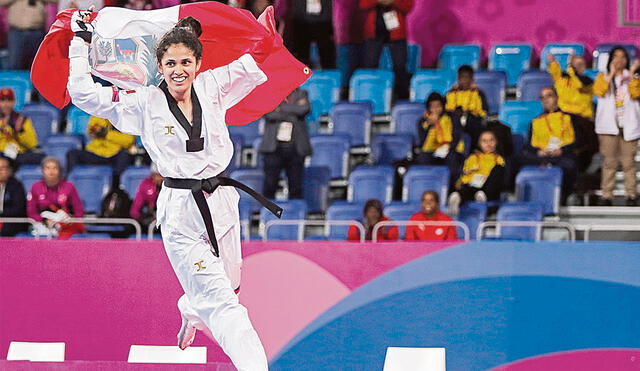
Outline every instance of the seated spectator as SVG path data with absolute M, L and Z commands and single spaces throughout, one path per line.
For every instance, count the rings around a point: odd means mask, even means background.
M 595 129 L 599 139 L 599 149 L 603 156 L 601 187 L 602 191 L 602 197 L 597 204 L 604 206 L 611 206 L 617 166 L 620 162 L 624 175 L 624 186 L 626 194 L 626 203 L 629 207 L 638 205 L 635 157 L 640 136 L 640 108 L 637 100 L 640 96 L 640 79 L 633 77 L 640 66 L 640 62 L 636 61 L 633 66 L 629 69 L 629 58 L 626 51 L 623 47 L 614 47 L 610 53 L 607 65 L 607 74 L 599 73 L 593 87 L 594 94 L 598 97 L 595 125 Z
M 558 97 L 554 87 L 546 87 L 541 90 L 541 99 L 544 112 L 532 121 L 529 133 L 529 141 L 524 147 L 517 161 L 522 165 L 547 166 L 556 166 L 561 168 L 563 172 L 563 201 L 574 188 L 577 170 L 575 157 L 573 150 L 576 144 L 576 136 L 572 116 L 558 109 Z
M 4 88 L 0 90 L 0 113 L 2 116 L 0 123 L 0 151 L 4 153 L 4 156 L 14 159 L 17 167 L 26 164 L 39 164 L 45 156 L 45 154 L 33 151 L 37 148 L 37 136 L 31 121 L 29 118 L 15 111 L 16 100 L 14 91 L 9 88 Z
M 115 186 L 119 185 L 119 176 L 132 162 L 132 156 L 128 152 L 135 140 L 135 136 L 119 132 L 108 120 L 92 116 L 89 120 L 87 131 L 88 136 L 93 139 L 86 145 L 85 150 L 76 149 L 70 150 L 67 154 L 68 174 L 77 165 L 81 164 L 104 165 L 111 165 L 113 168 L 113 183 Z
M 460 205 L 472 200 L 480 202 L 493 201 L 498 200 L 505 184 L 505 160 L 497 153 L 497 140 L 495 134 L 491 131 L 486 130 L 480 134 L 478 146 L 481 150 L 477 150 L 467 158 L 464 164 L 462 175 L 455 185 L 456 191 L 452 192 L 448 199 L 449 211 L 449 215 L 454 216 L 458 215 Z
M 25 192 L 23 186 L 13 175 L 13 164 L 11 159 L 0 156 L 0 218 L 9 217 L 26 217 L 26 201 Z M 0 236 L 14 236 L 18 233 L 27 231 L 29 224 L 5 223 L 0 222 Z
M 44 234 L 50 233 L 57 236 L 61 239 L 65 239 L 76 233 L 84 233 L 84 226 L 80 223 L 70 223 L 66 222 L 69 218 L 74 217 L 80 218 L 84 216 L 83 206 L 76 189 L 72 183 L 61 178 L 61 168 L 60 163 L 56 157 L 48 156 L 42 162 L 42 167 L 43 179 L 34 183 L 27 197 L 27 213 L 28 217 L 43 223 L 43 229 L 35 233 L 45 232 Z
M 419 240 L 423 241 L 430 240 L 457 240 L 457 234 L 455 225 L 447 226 L 441 226 L 429 225 L 425 223 L 425 225 L 411 226 L 407 226 L 406 231 L 405 240 Z M 453 221 L 450 217 L 443 213 L 439 209 L 439 196 L 437 192 L 430 190 L 424 192 L 422 196 L 422 210 L 412 215 L 409 220 L 412 221 Z
M 163 178 L 159 173 L 155 164 L 152 164 L 150 168 L 151 172 L 150 176 L 142 180 L 138 187 L 130 212 L 131 217 L 139 222 L 143 226 L 143 231 L 147 230 L 150 224 L 156 220 L 156 202 L 162 186 Z
M 459 67 L 457 74 L 458 79 L 446 96 L 446 111 L 459 117 L 460 122 L 465 131 L 471 138 L 474 147 L 478 141 L 478 137 L 483 129 L 483 120 L 487 115 L 488 105 L 484 94 L 475 84 L 473 79 L 474 75 L 473 67 L 467 65 L 463 65 Z
M 416 157 L 415 163 L 425 165 L 444 165 L 450 168 L 450 179 L 454 181 L 458 178 L 461 166 L 464 160 L 464 143 L 462 139 L 462 128 L 457 117 L 450 115 L 444 111 L 445 103 L 444 99 L 440 94 L 433 92 L 428 97 L 425 105 L 426 110 L 423 116 L 418 122 L 418 130 L 420 141 L 422 145 L 419 152 Z
M 285 170 L 288 183 L 289 199 L 303 199 L 303 191 L 302 187 L 305 157 L 311 155 L 312 151 L 309 139 L 305 117 L 311 109 L 306 90 L 296 89 L 273 111 L 265 115 L 266 124 L 259 151 L 264 154 L 264 169 L 265 175 L 263 193 L 269 199 L 274 199 L 281 171 Z
M 363 211 L 363 218 L 357 220 L 364 225 L 366 234 L 365 235 L 365 240 L 370 241 L 372 238 L 373 229 L 378 222 L 391 220 L 384 216 L 382 203 L 376 199 L 370 199 L 365 204 Z M 398 239 L 398 226 L 385 226 L 378 229 L 377 234 L 377 241 L 394 241 Z M 347 240 L 352 241 L 360 241 L 360 231 L 356 226 L 352 225 L 349 228 L 347 236 Z

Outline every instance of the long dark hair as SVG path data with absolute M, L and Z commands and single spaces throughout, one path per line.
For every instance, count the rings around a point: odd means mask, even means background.
M 614 55 L 616 51 L 621 51 L 623 52 L 626 59 L 626 62 L 625 69 L 629 70 L 630 66 L 630 62 L 628 52 L 623 46 L 617 45 L 612 48 L 612 49 L 609 54 L 608 58 L 607 67 L 607 72 L 610 72 L 610 66 L 613 60 Z
M 156 51 L 157 62 L 160 64 L 162 58 L 170 46 L 177 44 L 182 44 L 192 51 L 197 60 L 202 59 L 202 45 L 198 38 L 202 33 L 202 28 L 200 22 L 193 17 L 189 16 L 182 19 L 169 31 L 164 35 L 158 44 Z

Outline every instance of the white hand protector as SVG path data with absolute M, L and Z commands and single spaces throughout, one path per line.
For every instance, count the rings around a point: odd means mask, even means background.
M 90 18 L 92 12 L 89 10 L 79 10 L 74 12 L 71 19 L 71 29 L 75 34 L 77 36 L 81 37 L 85 42 L 90 43 L 92 34 L 95 29 L 91 23 L 86 21 Z

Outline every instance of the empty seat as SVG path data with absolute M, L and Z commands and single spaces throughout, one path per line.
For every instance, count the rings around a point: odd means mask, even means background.
M 548 72 L 537 70 L 530 70 L 522 73 L 518 79 L 517 88 L 517 96 L 519 100 L 539 100 L 541 90 L 545 87 L 553 87 L 554 85 L 552 77 Z
M 542 114 L 543 110 L 542 104 L 537 100 L 533 101 L 508 101 L 503 104 L 500 110 L 499 116 L 499 120 L 509 126 L 514 134 L 521 134 L 526 138 L 528 135 L 531 122 L 534 118 Z
M 350 146 L 364 146 L 369 144 L 370 138 L 372 107 L 371 103 L 340 102 L 334 105 L 330 112 L 330 117 L 333 134 L 340 134 L 347 135 L 350 139 Z
M 563 70 L 567 68 L 570 55 L 573 54 L 577 56 L 582 56 L 584 53 L 584 45 L 580 44 L 554 44 L 545 45 L 540 54 L 540 69 L 546 70 L 548 67 L 548 62 L 547 58 L 548 54 L 552 54 Z
M 637 52 L 636 46 L 632 44 L 622 44 L 608 43 L 604 43 L 596 46 L 593 52 L 593 69 L 595 69 L 602 72 L 606 72 L 607 68 L 607 64 L 610 51 L 617 45 L 624 47 L 628 54 L 630 64 L 636 58 Z
M 231 172 L 231 178 L 245 184 L 253 189 L 258 193 L 262 194 L 264 183 L 264 174 L 262 169 L 239 169 Z M 251 213 L 257 211 L 261 208 L 261 204 L 254 199 L 243 191 L 242 190 L 238 190 L 242 201 L 247 201 L 251 203 L 250 211 Z
M 144 179 L 150 176 L 150 168 L 147 166 L 130 166 L 122 172 L 120 179 L 120 186 L 129 196 L 133 200 L 135 197 L 140 183 Z
M 421 203 L 419 202 L 408 203 L 399 201 L 394 201 L 384 206 L 384 215 L 390 219 L 396 221 L 408 221 L 411 216 L 415 213 L 421 210 Z M 399 238 L 404 239 L 406 227 L 404 226 L 398 226 L 399 230 Z
M 99 214 L 101 202 L 103 198 L 110 189 L 112 177 L 112 167 L 103 165 L 77 165 L 72 170 L 68 178 L 75 186 L 79 194 L 79 196 L 83 204 L 85 213 L 94 213 Z
M 85 141 L 89 141 L 91 138 L 86 135 L 89 120 L 91 116 L 87 113 L 75 106 L 70 106 L 67 116 L 67 125 L 66 129 L 67 133 L 82 136 L 85 138 Z
M 22 165 L 19 169 L 15 174 L 15 176 L 23 185 L 25 192 L 30 192 L 32 185 L 36 182 L 42 179 L 43 175 L 41 169 L 39 165 Z
M 264 119 L 262 118 L 246 125 L 241 126 L 237 126 L 229 125 L 227 127 L 230 135 L 242 136 L 243 140 L 243 144 L 248 145 L 252 143 L 257 138 L 261 136 L 263 132 Z
M 543 215 L 543 206 L 537 203 L 523 202 L 515 202 L 513 203 L 505 203 L 500 206 L 497 215 L 497 221 L 542 221 Z M 528 240 L 536 240 L 536 227 L 499 226 L 497 229 L 497 237 L 503 239 Z
M 541 204 L 545 215 L 554 214 L 558 214 L 560 202 L 562 183 L 562 177 L 563 173 L 561 169 L 557 167 L 547 167 L 525 166 L 518 173 L 516 177 L 516 197 L 518 201 L 529 202 L 535 202 Z
M 448 45 L 444 45 L 440 52 L 438 60 L 439 62 L 439 68 L 455 71 L 462 65 L 470 65 L 474 70 L 479 68 L 480 54 L 481 50 L 480 45 L 470 44 L 461 45 L 449 44 Z
M 323 70 L 319 71 L 314 71 L 314 74 L 300 87 L 307 91 L 309 100 L 311 105 L 311 111 L 307 117 L 307 122 L 316 122 L 321 115 L 328 114 L 332 106 L 339 101 L 341 88 L 341 75 L 339 71 L 335 70 Z
M 304 226 L 299 227 L 295 225 L 291 225 L 273 226 L 266 230 L 266 224 L 270 221 L 279 219 L 268 210 L 264 208 L 260 210 L 260 227 L 262 231 L 266 231 L 267 240 L 298 240 L 298 233 L 304 233 Z M 305 200 L 295 199 L 292 200 L 284 201 L 275 201 L 283 210 L 281 220 L 304 220 L 306 215 L 307 207 Z
M 329 168 L 331 178 L 346 178 L 347 176 L 349 161 L 349 137 L 345 135 L 318 135 L 310 138 L 313 153 L 309 160 L 309 165 L 314 167 L 321 166 L 325 166 Z
M 503 71 L 479 71 L 474 74 L 474 82 L 485 95 L 488 107 L 488 114 L 493 115 L 498 113 L 501 104 L 505 102 L 507 81 L 506 73 Z
M 455 220 L 465 223 L 469 229 L 470 235 L 469 234 L 470 239 L 476 239 L 477 233 L 477 229 L 480 223 L 484 222 L 486 218 L 488 206 L 487 203 L 482 202 L 467 202 L 461 206 L 458 214 Z M 457 231 L 458 236 L 463 236 L 463 230 L 458 226 Z
M 413 144 L 418 145 L 419 138 L 417 131 L 417 123 L 423 116 L 425 110 L 424 103 L 416 102 L 399 102 L 394 105 L 391 114 L 391 131 L 396 134 L 400 134 L 411 135 Z
M 373 114 L 380 114 L 389 113 L 391 110 L 391 101 L 394 77 L 392 71 L 369 69 L 358 69 L 353 74 L 350 81 L 349 98 L 350 102 L 371 102 L 373 106 Z
M 354 203 L 335 201 L 327 210 L 325 220 L 330 221 L 349 221 L 358 219 L 362 219 L 364 203 Z M 342 226 L 333 226 L 328 224 L 325 230 L 325 236 L 330 240 L 346 240 L 349 226 L 348 225 Z
M 370 199 L 377 199 L 384 203 L 390 202 L 392 197 L 392 192 L 394 173 L 393 167 L 381 165 L 379 166 L 361 166 L 352 171 L 349 177 L 349 184 L 347 192 L 347 200 L 350 202 L 365 202 Z
M 411 155 L 413 144 L 413 136 L 406 134 L 378 134 L 373 139 L 371 145 L 371 153 L 374 164 L 383 165 L 390 165 L 397 161 L 404 159 Z
M 38 143 L 40 144 L 44 143 L 51 134 L 57 130 L 59 111 L 58 109 L 48 104 L 29 104 L 24 106 L 21 113 L 30 119 L 36 132 Z
M 402 200 L 405 202 L 421 202 L 423 193 L 429 190 L 433 190 L 439 194 L 441 208 L 445 204 L 448 191 L 450 173 L 448 167 L 444 166 L 414 165 L 409 168 L 403 179 Z
M 67 152 L 73 149 L 82 149 L 82 143 L 81 136 L 65 134 L 57 134 L 55 135 L 49 136 L 43 146 L 43 150 L 47 155 L 56 157 L 60 162 L 63 169 L 66 169 L 67 156 L 66 156 Z
M 507 75 L 507 83 L 511 86 L 516 85 L 520 72 L 530 69 L 530 63 L 532 50 L 532 46 L 529 44 L 499 44 L 492 47 L 489 56 L 489 61 L 488 66 L 489 70 L 496 70 L 505 71 Z
M 406 68 L 408 73 L 413 74 L 420 68 L 421 64 L 421 49 L 420 45 L 416 44 L 407 44 L 407 59 Z M 389 49 L 387 46 L 383 47 L 379 62 L 379 68 L 386 70 L 393 70 L 393 63 Z
M 437 92 L 444 96 L 454 83 L 455 79 L 455 73 L 452 71 L 443 69 L 429 70 L 425 70 L 423 69 L 416 72 L 411 79 L 410 86 L 410 100 L 414 102 L 424 102 L 431 92 Z
M 22 110 L 23 106 L 31 101 L 31 95 L 33 87 L 29 74 L 29 71 L 19 70 L 5 70 L 0 72 L 0 88 L 10 88 L 14 91 L 16 98 L 15 110 L 19 112 Z
M 331 179 L 331 171 L 329 167 L 325 166 L 311 166 L 304 169 L 303 186 L 304 198 L 307 204 L 307 212 L 314 213 L 326 211 L 329 194 L 329 183 Z

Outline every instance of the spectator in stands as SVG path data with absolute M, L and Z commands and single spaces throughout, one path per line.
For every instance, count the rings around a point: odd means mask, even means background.
M 109 0 L 104 1 L 102 0 L 58 0 L 58 10 L 61 11 L 67 9 L 75 9 L 73 8 L 82 9 L 87 9 L 92 6 L 94 6 L 94 11 L 99 11 L 105 6 L 113 5 L 114 6 L 123 6 L 120 0 L 116 1 L 110 1 L 114 3 L 109 5 Z
M 474 147 L 478 140 L 479 136 L 483 128 L 483 121 L 487 114 L 488 106 L 485 95 L 474 83 L 474 72 L 472 67 L 468 65 L 463 65 L 459 67 L 457 74 L 458 79 L 446 96 L 446 111 L 459 117 L 462 126 L 465 132 L 469 135 Z
M 462 129 L 458 117 L 450 115 L 444 111 L 445 103 L 445 99 L 438 93 L 434 92 L 429 95 L 425 104 L 426 108 L 425 112 L 417 124 L 420 141 L 422 144 L 419 152 L 416 157 L 415 163 L 425 165 L 444 165 L 450 168 L 450 183 L 458 178 L 464 159 L 464 143 L 462 140 Z
M 303 191 L 302 186 L 305 157 L 312 154 L 305 117 L 311 109 L 306 90 L 296 89 L 272 112 L 265 115 L 266 122 L 265 130 L 259 150 L 264 154 L 264 168 L 265 176 L 263 192 L 266 198 L 274 199 L 277 188 L 280 172 L 285 169 L 288 183 L 289 199 L 299 199 L 303 197 Z
M 0 149 L 6 157 L 14 159 L 18 167 L 24 164 L 39 164 L 45 156 L 43 153 L 35 152 L 37 145 L 37 137 L 31 120 L 27 117 L 15 111 L 16 98 L 13 90 L 9 88 L 4 88 L 0 90 L 0 113 L 2 117 L 0 119 Z
M 449 215 L 454 216 L 458 215 L 460 205 L 473 200 L 479 202 L 494 201 L 499 199 L 501 193 L 504 189 L 505 181 L 505 167 L 506 163 L 503 157 L 497 151 L 497 141 L 496 136 L 492 131 L 486 130 L 480 134 L 478 146 L 481 149 L 475 151 L 467 158 L 464 164 L 462 176 L 457 181 L 455 187 L 456 191 L 452 192 L 448 199 L 449 211 Z
M 626 194 L 626 205 L 635 207 L 638 203 L 635 157 L 640 136 L 640 108 L 637 100 L 640 96 L 640 80 L 634 76 L 640 66 L 640 62 L 636 61 L 629 69 L 629 58 L 626 51 L 623 47 L 614 47 L 610 53 L 607 65 L 607 73 L 599 73 L 593 87 L 593 92 L 598 98 L 595 125 L 595 130 L 598 135 L 600 144 L 599 148 L 603 156 L 601 187 L 602 191 L 602 197 L 599 201 L 599 205 L 608 207 L 612 204 L 615 175 L 618 163 L 621 163 L 624 174 L 624 186 Z
M 563 201 L 569 195 L 574 188 L 576 175 L 576 160 L 573 150 L 577 143 L 574 125 L 572 116 L 560 110 L 558 106 L 558 97 L 554 87 L 546 87 L 541 90 L 540 97 L 543 106 L 544 112 L 532 121 L 529 133 L 529 139 L 519 157 L 518 162 L 522 165 L 547 166 L 556 166 L 561 168 L 563 172 Z
M 150 176 L 142 180 L 138 187 L 130 212 L 131 217 L 139 222 L 142 226 L 145 231 L 156 218 L 156 202 L 162 186 L 163 178 L 159 173 L 156 165 L 152 162 Z
M 27 198 L 27 216 L 37 221 L 42 221 L 44 225 L 51 233 L 56 234 L 62 239 L 68 238 L 72 235 L 78 233 L 84 233 L 84 226 L 80 223 L 69 223 L 65 222 L 71 217 L 76 217 L 80 218 L 84 216 L 83 206 L 76 189 L 72 183 L 61 178 L 61 168 L 60 163 L 57 158 L 48 155 L 42 162 L 42 167 L 43 179 L 33 184 Z
M 23 186 L 13 175 L 13 161 L 6 157 L 0 156 L 0 218 L 9 217 L 26 217 L 26 201 L 25 192 Z M 14 236 L 18 233 L 27 231 L 28 224 L 6 223 L 0 222 L 0 236 Z
M 426 224 L 415 226 L 407 226 L 405 240 L 457 240 L 457 234 L 455 226 L 439 226 Z M 438 193 L 432 190 L 428 190 L 423 193 L 422 198 L 422 210 L 412 215 L 409 220 L 412 221 L 451 222 L 451 218 L 439 210 L 439 197 Z
M 391 55 L 395 80 L 395 94 L 398 99 L 407 99 L 410 78 L 406 68 L 408 56 L 407 47 L 407 26 L 406 17 L 413 5 L 413 0 L 359 0 L 359 8 L 367 12 L 365 27 L 365 68 L 377 68 L 383 47 L 387 45 Z
M 369 241 L 372 240 L 373 230 L 376 224 L 382 221 L 389 221 L 390 219 L 384 216 L 382 203 L 376 199 L 370 199 L 365 204 L 363 211 L 363 217 L 357 220 L 365 226 L 365 240 Z M 398 226 L 385 226 L 378 229 L 377 234 L 377 241 L 394 241 L 398 239 Z M 347 236 L 347 240 L 352 241 L 360 241 L 360 231 L 356 226 L 352 225 L 349 228 Z
M 311 66 L 310 53 L 311 42 L 315 42 L 318 48 L 321 69 L 333 69 L 336 65 L 336 47 L 334 39 L 333 20 L 333 0 L 284 0 L 275 2 L 276 16 L 280 23 L 280 28 L 284 33 L 284 38 L 287 46 L 294 56 L 307 65 Z
M 30 69 L 33 59 L 40 44 L 44 37 L 45 31 L 46 11 L 45 7 L 47 3 L 57 3 L 58 0 L 0 0 L 0 6 L 8 8 L 8 22 L 10 26 L 8 36 L 8 69 Z
M 119 175 L 131 164 L 133 159 L 129 152 L 135 140 L 134 136 L 118 131 L 108 120 L 92 116 L 89 120 L 87 131 L 88 136 L 93 139 L 86 145 L 85 150 L 77 149 L 70 150 L 67 154 L 68 174 L 77 164 L 110 165 L 113 167 L 113 185 L 119 185 Z

